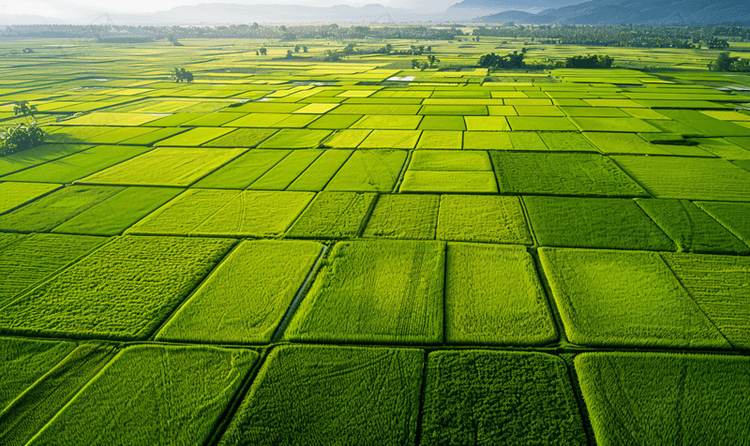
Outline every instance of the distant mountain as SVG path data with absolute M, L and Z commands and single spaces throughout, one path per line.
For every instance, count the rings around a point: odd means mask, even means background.
M 542 11 L 536 14 L 519 11 L 507 11 L 480 17 L 473 20 L 474 22 L 501 23 L 510 21 L 529 24 L 579 24 L 590 25 L 635 24 L 657 25 L 662 24 L 680 25 L 697 24 L 739 24 L 745 27 L 750 21 L 750 2 L 745 0 L 594 0 L 574 5 Z
M 566 6 L 581 3 L 582 0 L 465 0 L 455 4 L 446 10 L 446 19 L 459 21 L 472 19 L 476 17 L 495 14 L 513 10 L 518 10 L 529 13 L 536 13 L 550 8 Z

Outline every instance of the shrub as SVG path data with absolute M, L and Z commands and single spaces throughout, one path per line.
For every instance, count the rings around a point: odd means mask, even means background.
M 605 55 L 592 55 L 582 56 L 577 56 L 566 58 L 566 68 L 611 68 L 615 58 Z
M 18 124 L 0 131 L 0 156 L 8 155 L 14 153 L 29 149 L 39 145 L 43 143 L 44 135 L 44 131 L 35 124 Z

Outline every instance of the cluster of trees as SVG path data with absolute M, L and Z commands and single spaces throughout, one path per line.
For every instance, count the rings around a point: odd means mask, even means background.
M 750 40 L 750 28 L 729 26 L 661 26 L 639 25 L 608 25 L 604 26 L 576 25 L 514 25 L 510 23 L 502 26 L 492 27 L 477 27 L 472 34 L 476 36 L 487 36 L 532 39 L 544 43 L 550 43 L 597 46 L 679 48 L 725 48 L 729 45 L 727 39 L 746 41 Z
M 175 67 L 173 75 L 171 77 L 172 80 L 179 83 L 184 82 L 189 83 L 194 80 L 194 76 L 191 71 L 186 71 L 185 68 L 179 68 Z
M 456 35 L 463 35 L 463 31 L 456 26 L 436 28 L 416 25 L 372 27 L 364 26 L 341 27 L 334 25 L 267 26 L 254 23 L 237 25 L 203 27 L 157 26 L 65 25 L 19 25 L 9 26 L 0 32 L 0 36 L 36 38 L 43 37 L 66 38 L 93 38 L 111 42 L 134 43 L 167 38 L 171 36 L 175 39 L 198 38 L 241 38 L 280 39 L 284 41 L 293 41 L 299 39 L 320 39 L 347 40 L 371 38 L 380 39 L 454 40 Z
M 433 55 L 428 55 L 426 61 L 422 60 L 415 59 L 411 60 L 412 68 L 417 69 L 423 70 L 436 67 L 439 65 L 440 61 L 437 57 Z
M 611 68 L 615 59 L 607 55 L 589 55 L 585 56 L 580 55 L 572 57 L 566 58 L 565 68 Z
M 521 52 L 515 51 L 504 56 L 496 55 L 495 52 L 481 56 L 478 62 L 478 66 L 480 67 L 492 69 L 519 69 L 526 68 L 526 64 L 523 60 L 526 52 L 525 47 Z
M 739 57 L 730 57 L 730 52 L 721 52 L 716 60 L 708 64 L 709 70 L 727 72 L 750 72 L 750 59 L 743 59 Z
M 568 58 L 564 61 L 559 61 L 547 60 L 547 62 L 538 62 L 528 63 L 524 61 L 524 57 L 527 52 L 526 48 L 522 48 L 521 52 L 515 51 L 504 56 L 497 55 L 493 53 L 482 55 L 477 63 L 479 67 L 494 69 L 536 69 L 534 70 L 561 68 L 611 68 L 615 58 L 605 55 L 590 55 L 584 56 L 580 55 Z
M 323 61 L 330 62 L 335 62 L 340 61 L 342 57 L 354 55 L 388 54 L 399 55 L 422 55 L 425 53 L 429 53 L 433 50 L 431 46 L 419 45 L 420 46 L 411 45 L 410 49 L 398 50 L 393 50 L 393 45 L 389 43 L 379 48 L 371 48 L 363 47 L 357 48 L 357 45 L 353 43 L 349 43 L 342 50 L 326 50 L 323 57 Z
M 27 117 L 27 122 L 15 124 L 0 131 L 0 156 L 7 155 L 32 148 L 43 143 L 45 134 L 43 130 L 37 126 L 34 114 L 37 110 L 35 106 L 30 105 L 28 101 L 18 101 L 14 107 L 14 116 Z

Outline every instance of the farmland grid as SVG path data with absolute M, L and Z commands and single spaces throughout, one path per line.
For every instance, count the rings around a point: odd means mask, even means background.
M 311 54 L 284 59 L 284 42 L 269 46 L 270 57 L 256 56 L 245 41 L 193 40 L 176 49 L 157 42 L 138 44 L 88 44 L 88 51 L 71 58 L 43 39 L 34 55 L 11 54 L 0 63 L 0 119 L 5 125 L 26 120 L 13 115 L 13 101 L 27 100 L 40 105 L 35 118 L 48 133 L 45 145 L 0 159 L 0 389 L 0 444 L 310 444 L 560 444 L 742 444 L 750 433 L 750 270 L 750 112 L 750 96 L 713 89 L 750 84 L 748 76 L 729 79 L 708 71 L 554 70 L 531 82 L 520 74 L 471 69 L 437 70 L 392 69 L 389 64 L 412 56 L 350 56 L 345 64 L 311 61 L 328 47 L 311 40 Z M 485 38 L 459 50 L 457 42 L 430 42 L 445 63 L 468 64 L 466 57 L 521 42 Z M 197 74 L 191 85 L 166 81 L 171 64 L 184 65 Z M 109 428 L 100 411 L 136 429 Z M 552 45 L 544 49 L 554 57 L 577 49 Z M 531 43 L 531 58 L 543 44 Z M 626 61 L 635 53 L 619 48 Z M 252 68 L 247 74 L 226 68 Z

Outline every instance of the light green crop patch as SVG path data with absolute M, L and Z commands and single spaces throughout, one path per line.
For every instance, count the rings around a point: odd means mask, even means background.
M 480 116 L 488 115 L 487 107 L 482 105 L 424 105 L 419 112 L 419 114 L 424 115 L 465 116 L 469 116 L 473 115 Z
M 421 131 L 417 130 L 373 130 L 359 146 L 362 149 L 414 149 L 421 135 Z
M 446 342 L 452 344 L 508 345 L 541 345 L 552 342 L 558 337 L 544 292 L 537 276 L 533 260 L 524 248 L 454 243 L 449 243 L 447 252 L 445 304 L 446 322 Z
M 221 149 L 161 147 L 143 155 L 124 162 L 80 180 L 84 183 L 156 186 L 188 186 L 244 153 L 248 149 Z
M 205 177 L 193 185 L 193 187 L 200 188 L 233 189 L 245 189 L 291 153 L 292 151 L 260 149 L 249 151 Z
M 182 146 L 187 147 L 196 147 L 218 138 L 226 135 L 235 130 L 230 128 L 199 127 L 185 132 L 164 140 L 160 141 L 155 144 L 157 146 L 169 146 L 178 147 Z
M 655 225 L 633 200 L 623 199 L 552 197 L 536 196 L 523 197 L 532 227 L 540 245 L 585 248 L 600 248 L 646 250 L 659 250 L 674 251 L 676 247 L 657 225 Z
M 96 146 L 96 147 L 80 152 L 25 170 L 3 177 L 3 181 L 21 181 L 55 183 L 69 183 L 97 172 L 149 151 L 151 147 L 127 146 Z
M 741 444 L 750 434 L 750 379 L 746 372 L 750 364 L 750 359 L 742 357 L 656 353 L 585 353 L 575 357 L 575 366 L 597 443 L 601 445 L 636 444 Z
M 730 349 L 731 345 L 727 341 L 700 309 L 657 253 L 644 252 L 539 248 L 540 256 L 570 342 L 584 346 L 631 347 L 705 348 Z
M 558 107 L 549 105 L 537 106 L 521 105 L 517 105 L 514 107 L 519 116 L 526 116 L 549 117 L 564 117 L 565 115 Z
M 511 133 L 499 132 L 488 132 L 476 131 L 472 132 L 468 131 L 463 133 L 464 140 L 463 144 L 463 148 L 467 150 L 511 150 L 514 148 L 510 137 Z
M 0 319 L 0 332 L 27 335 L 66 336 L 103 339 L 134 340 L 147 338 L 177 306 L 227 252 L 235 242 L 231 240 L 161 237 L 122 237 L 115 240 L 91 254 L 45 283 L 22 295 L 4 307 Z
M 456 444 L 489 444 L 584 445 L 588 443 L 565 363 L 559 357 L 538 353 L 463 350 L 433 352 L 428 355 L 422 427 L 421 446 Z
M 0 174 L 5 175 L 25 169 L 29 169 L 40 164 L 83 151 L 92 147 L 91 145 L 59 144 L 45 144 L 16 153 L 7 155 L 0 157 Z M 7 182 L 9 177 L 5 177 L 1 179 Z
M 466 123 L 466 129 L 469 131 L 510 131 L 511 129 L 508 124 L 508 120 L 503 116 L 465 116 L 464 119 Z
M 531 245 L 533 242 L 518 197 L 466 195 L 445 195 L 441 197 L 437 233 L 437 239 L 441 240 L 517 244 L 526 244 Z
M 95 186 L 70 186 L 58 190 L 37 200 L 6 214 L 0 215 L 0 229 L 21 232 L 45 232 L 50 230 L 82 212 L 102 202 L 125 189 L 121 187 Z
M 327 185 L 325 190 L 332 191 L 383 192 L 390 192 L 394 188 L 407 157 L 407 152 L 402 150 L 356 150 Z
M 352 129 L 382 129 L 405 130 L 416 130 L 418 127 L 422 118 L 421 116 L 391 115 L 368 115 L 370 116 L 365 116 L 350 127 Z
M 58 184 L 36 183 L 8 182 L 0 183 L 0 214 L 5 213 L 15 208 L 40 197 L 62 186 Z
M 251 444 L 261 446 L 280 445 L 299 446 L 317 443 L 324 444 L 369 444 L 407 446 L 415 444 L 419 409 L 424 353 L 419 350 L 291 345 L 273 348 L 220 442 L 219 446 L 230 446 Z
M 750 246 L 750 203 L 731 203 L 709 202 L 696 202 L 697 205 L 720 223 L 742 241 Z
M 662 130 L 642 120 L 634 118 L 609 118 L 587 117 L 571 117 L 570 119 L 581 131 L 598 132 L 596 131 L 609 132 L 640 133 L 657 133 Z
M 339 170 L 354 152 L 351 150 L 326 150 L 298 177 L 285 189 L 292 191 L 322 191 L 332 178 Z
M 157 335 L 157 340 L 211 343 L 236 343 L 247 344 L 270 343 L 275 331 L 322 250 L 322 244 L 311 242 L 246 241 L 239 245 L 215 270 L 212 274 L 187 302 L 181 307 Z
M 750 253 L 750 249 L 727 230 L 694 204 L 687 200 L 651 199 L 635 201 L 649 216 L 677 245 L 680 251 L 700 253 L 713 253 L 746 254 Z
M 547 117 L 525 116 L 508 116 L 509 130 L 516 131 L 578 131 L 577 127 L 566 117 Z
M 445 193 L 497 193 L 497 185 L 494 173 L 485 171 L 418 171 L 410 170 L 405 173 L 403 181 L 400 187 L 400 192 L 422 192 Z
M 750 288 L 746 285 L 750 279 L 750 261 L 747 257 L 695 255 L 663 254 L 664 259 L 700 307 L 735 348 L 743 350 L 750 350 Z
M 657 198 L 671 198 L 695 200 L 750 201 L 750 173 L 727 161 L 719 159 L 664 157 L 635 157 L 617 156 L 612 158 L 641 185 Z
M 237 148 L 245 147 L 250 148 L 255 147 L 270 137 L 278 131 L 275 129 L 237 129 L 235 131 L 208 142 L 201 145 L 205 147 L 214 147 Z
M 295 315 L 284 336 L 286 340 L 357 342 L 400 344 L 441 344 L 443 337 L 443 287 L 445 244 L 440 242 L 427 242 L 379 240 L 374 241 L 340 242 L 335 245 L 326 263 Z
M 316 193 L 308 192 L 244 191 L 235 197 L 191 232 L 194 235 L 256 237 L 274 237 L 279 236 L 287 230 L 307 206 L 314 197 Z
M 560 109 L 569 116 L 584 117 L 631 117 L 630 114 L 617 108 L 592 107 L 584 106 L 561 106 Z M 645 117 L 637 116 L 631 116 L 638 118 L 650 118 L 650 115 Z M 643 110 L 652 111 L 648 109 L 634 109 L 639 111 Z M 579 105 L 586 105 L 584 104 L 576 104 Z
M 374 131 L 366 129 L 355 130 L 347 129 L 345 130 L 340 130 L 333 133 L 324 141 L 323 146 L 333 148 L 356 148 Z
M 718 157 L 730 160 L 750 160 L 750 151 L 743 148 L 725 139 L 719 138 L 696 138 L 691 141 L 700 143 L 698 147 Z
M 178 128 L 166 128 L 156 129 L 149 128 L 150 132 L 132 138 L 121 141 L 119 144 L 128 145 L 144 145 L 149 146 L 157 142 L 171 137 L 186 131 L 186 129 Z
M 383 238 L 429 240 L 434 239 L 437 227 L 438 210 L 440 199 L 438 195 L 403 195 L 390 194 L 386 195 L 380 195 L 363 234 L 367 238 Z
M 362 115 L 325 115 L 308 125 L 308 128 L 313 129 L 328 129 L 332 130 L 339 129 L 347 129 L 360 119 L 362 118 Z
M 496 170 L 501 193 L 522 194 L 579 195 L 585 196 L 630 197 L 647 196 L 646 192 L 608 158 L 597 154 L 571 153 L 516 153 L 491 151 L 490 155 Z
M 214 427 L 259 356 L 251 350 L 196 346 L 137 345 L 125 348 L 31 440 L 29 444 L 115 444 L 119 443 L 140 444 L 153 442 L 159 444 L 183 444 L 208 441 Z M 192 415 L 174 418 L 176 412 Z
M 302 174 L 324 151 L 317 149 L 311 149 L 309 150 L 295 150 L 271 168 L 266 173 L 251 184 L 247 189 L 262 190 L 284 190 Z
M 181 193 L 183 189 L 169 188 L 130 187 L 122 191 L 102 202 L 86 210 L 53 229 L 52 232 L 76 234 L 113 236 L 121 234 L 132 225 Z
M 85 139 L 87 142 L 97 144 L 117 144 L 129 139 L 143 136 L 144 135 L 153 132 L 153 128 L 143 127 L 124 127 L 126 128 L 121 128 L 96 136 Z
M 422 120 L 419 126 L 419 130 L 433 130 L 452 131 L 450 130 L 462 131 L 467 130 L 463 116 L 425 116 Z
M 247 113 L 235 112 L 222 112 L 220 113 L 211 113 L 203 115 L 195 119 L 186 122 L 180 125 L 182 126 L 187 127 L 218 127 L 247 115 Z
M 598 152 L 598 150 L 580 134 L 576 133 L 562 132 L 539 132 L 539 135 L 546 145 L 551 151 L 568 152 Z
M 427 130 L 422 131 L 422 135 L 416 148 L 419 149 L 462 149 L 463 132 L 459 131 L 438 131 Z
M 325 192 L 319 193 L 304 212 L 287 233 L 287 237 L 300 238 L 329 239 L 334 238 L 356 238 L 377 196 L 375 193 L 345 192 Z
M 415 152 L 412 157 L 408 169 L 412 171 L 491 171 L 494 169 L 486 151 L 434 151 L 424 150 Z
M 328 130 L 298 129 L 282 129 L 259 145 L 258 148 L 275 148 L 288 149 L 317 148 L 332 132 Z
M 23 292 L 31 288 L 107 241 L 107 239 L 98 237 L 53 235 L 49 234 L 35 234 L 16 241 L 0 249 L 0 308 L 4 305 Z

